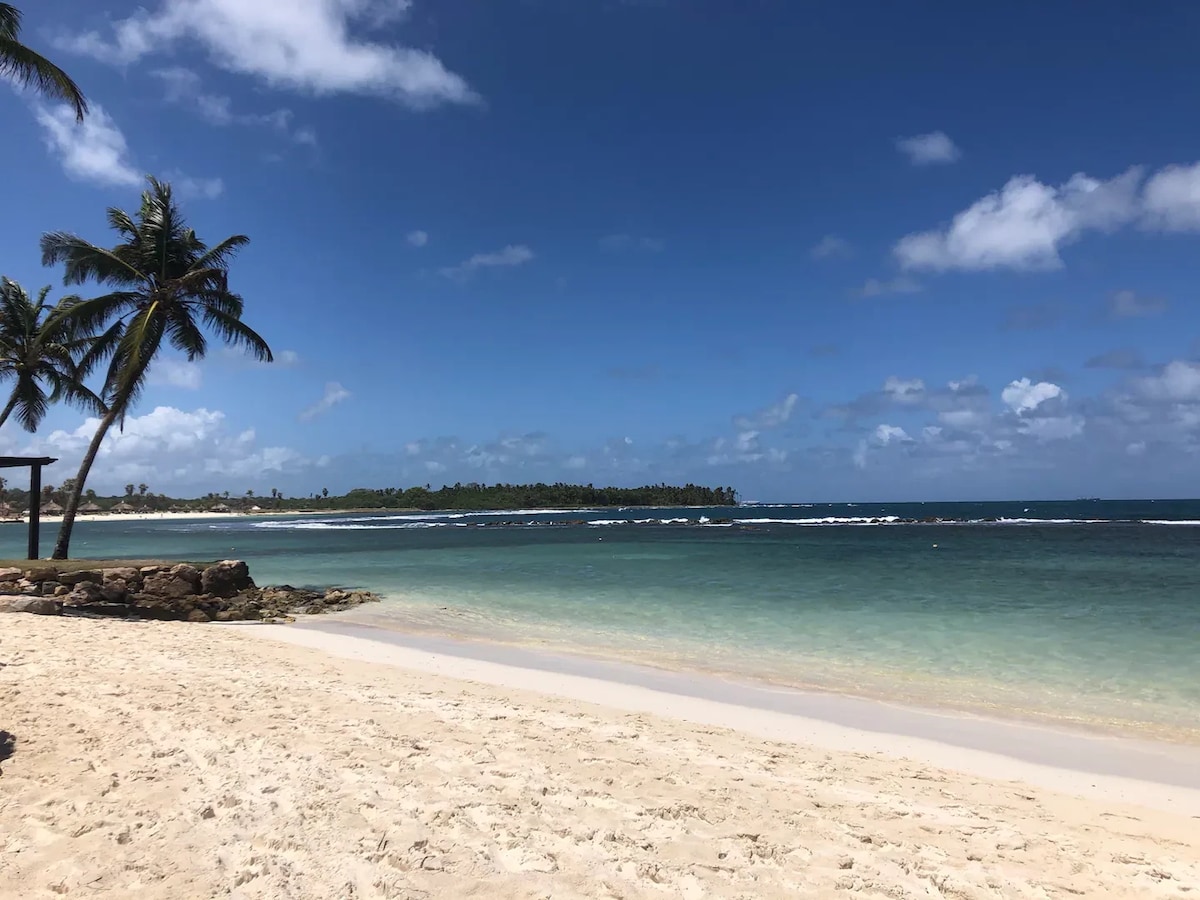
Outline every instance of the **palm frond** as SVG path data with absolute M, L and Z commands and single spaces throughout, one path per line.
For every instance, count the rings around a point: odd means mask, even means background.
M 170 310 L 167 326 L 167 333 L 171 344 L 174 348 L 184 352 L 189 362 L 204 357 L 207 350 L 207 340 L 196 324 L 188 308 L 181 304 L 174 304 Z
M 105 394 L 113 398 L 112 405 L 121 409 L 122 424 L 126 412 L 140 394 L 150 365 L 161 346 L 166 324 L 160 303 L 153 303 L 139 310 L 125 327 L 124 332 L 114 351 L 105 386 Z
M 6 37 L 10 39 L 16 39 L 20 31 L 21 19 L 21 14 L 19 10 L 11 5 L 4 3 L 0 3 L 0 37 Z
M 273 362 L 273 355 L 267 343 L 260 335 L 239 319 L 211 307 L 204 307 L 202 314 L 206 325 L 210 328 L 227 343 L 247 350 L 252 357 L 261 362 Z
M 76 363 L 76 369 L 80 374 L 81 379 L 88 377 L 99 363 L 112 356 L 123 339 L 125 330 L 125 323 L 118 319 L 102 333 L 91 339 L 85 351 Z
M 110 207 L 107 211 L 107 217 L 109 226 L 122 235 L 128 238 L 136 238 L 138 234 L 137 225 L 129 214 L 123 210 L 115 207 Z
M 54 318 L 61 321 L 79 334 L 95 333 L 114 317 L 123 315 L 137 309 L 140 303 L 145 299 L 143 294 L 138 292 L 114 292 L 88 300 L 81 300 L 77 298 L 64 298 L 55 309 Z
M 21 373 L 12 389 L 17 401 L 13 411 L 23 428 L 29 432 L 35 432 L 48 410 L 49 400 L 37 380 L 29 373 Z
M 212 268 L 227 269 L 229 264 L 238 251 L 250 243 L 249 237 L 242 235 L 233 235 L 215 246 L 208 249 L 195 261 L 194 268 Z
M 10 76 L 23 86 L 31 86 L 41 94 L 64 102 L 73 108 L 77 121 L 82 122 L 88 110 L 88 103 L 78 85 L 59 67 L 18 40 L 20 20 L 18 11 L 8 6 L 8 11 L 0 20 L 0 76 Z
M 43 235 L 41 239 L 42 261 L 44 266 L 52 266 L 61 263 L 65 265 L 64 284 L 81 284 L 89 280 L 94 280 L 102 284 L 129 286 L 145 282 L 148 277 L 127 259 L 115 252 L 98 247 L 75 235 L 65 232 L 51 232 Z

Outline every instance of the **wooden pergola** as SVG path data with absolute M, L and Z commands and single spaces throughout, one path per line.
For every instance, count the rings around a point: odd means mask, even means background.
M 31 560 L 39 558 L 40 528 L 40 513 L 41 473 L 42 467 L 56 462 L 57 458 L 41 457 L 0 456 L 0 468 L 30 467 L 30 491 L 28 533 L 28 549 L 27 558 Z

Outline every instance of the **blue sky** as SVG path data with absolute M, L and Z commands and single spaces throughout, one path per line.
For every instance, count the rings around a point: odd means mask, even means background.
M 201 237 L 248 233 L 253 242 L 232 270 L 251 322 L 282 358 L 267 368 L 218 351 L 197 366 L 167 359 L 123 435 L 114 437 L 94 471 L 97 489 L 143 480 L 159 491 L 315 490 L 462 481 L 698 482 L 736 485 L 747 499 L 828 500 L 1194 495 L 1200 437 L 1200 320 L 1200 135 L 1190 113 L 1200 88 L 1194 57 L 1200 9 L 1173 3 L 1131 13 L 1125 3 L 1055 4 L 733 3 L 693 0 L 288 0 L 141 0 L 42 0 L 26 4 L 25 38 L 71 71 L 96 106 L 82 129 L 57 108 L 13 92 L 0 93 L 10 213 L 0 221 L 0 270 L 34 288 L 59 276 L 38 266 L 37 236 L 63 228 L 105 243 L 104 208 L 135 208 L 142 174 L 172 178 Z M 58 409 L 35 438 L 6 425 L 0 439 L 5 451 L 42 450 L 77 460 L 91 427 L 77 411 Z

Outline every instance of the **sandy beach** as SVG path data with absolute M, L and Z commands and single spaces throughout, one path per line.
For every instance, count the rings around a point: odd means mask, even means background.
M 1185 897 L 1200 888 L 1200 792 L 1189 786 L 1061 769 L 932 742 L 632 687 L 395 647 L 339 634 L 282 626 L 221 627 L 13 616 L 0 626 L 0 770 L 0 895 L 7 897 L 626 897 Z

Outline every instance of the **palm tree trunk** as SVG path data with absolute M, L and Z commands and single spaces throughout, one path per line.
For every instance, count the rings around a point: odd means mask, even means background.
M 115 403 L 101 421 L 81 463 L 72 492 L 67 502 L 51 559 L 67 559 L 73 527 L 84 490 L 85 482 L 107 432 L 119 416 L 123 404 Z
M 0 412 L 0 427 L 2 427 L 11 414 L 18 401 L 15 390 L 13 395 L 10 399 L 2 412 Z

